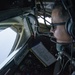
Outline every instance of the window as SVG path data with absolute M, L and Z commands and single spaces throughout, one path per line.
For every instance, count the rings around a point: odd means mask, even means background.
M 8 57 L 9 53 L 10 53 L 15 41 L 17 36 L 17 32 L 16 32 L 11 28 L 9 27 L 5 29 L 0 31 L 0 64 Z
M 45 24 L 44 23 L 44 16 L 38 16 L 38 19 L 39 23 Z M 51 18 L 49 17 L 45 17 L 46 23 L 48 25 L 50 25 L 51 21 Z

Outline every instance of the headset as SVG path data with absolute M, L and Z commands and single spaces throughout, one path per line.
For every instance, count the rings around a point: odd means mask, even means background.
M 74 20 L 75 22 L 75 16 L 73 6 L 73 2 L 70 0 L 61 0 L 62 3 L 64 7 L 68 12 L 70 16 L 70 17 L 67 21 L 65 25 L 65 30 L 66 28 L 67 33 L 75 39 L 75 25 Z
M 65 25 L 65 28 L 68 34 L 72 36 L 74 39 L 75 36 L 75 32 L 74 34 L 75 30 L 74 29 L 75 27 L 73 23 L 72 18 L 69 18 Z

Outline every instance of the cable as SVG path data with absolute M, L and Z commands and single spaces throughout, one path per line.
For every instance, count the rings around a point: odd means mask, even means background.
M 71 18 L 72 18 L 72 14 L 73 16 L 72 11 L 72 4 L 71 0 L 61 0 L 62 3 L 64 7 L 68 12 Z
M 45 21 L 49 23 L 51 26 L 51 23 L 45 19 Z M 40 16 L 43 20 L 44 18 Z
M 60 44 L 64 44 L 62 43 L 57 42 L 55 37 L 51 36 L 49 37 L 51 37 L 50 40 L 55 43 L 58 44 L 56 43 Z
M 40 0 L 40 3 L 43 9 L 44 19 L 44 21 L 46 26 L 45 15 L 46 17 L 45 11 L 44 4 L 43 6 L 43 2 L 44 1 Z
M 52 37 L 50 32 L 43 33 L 39 32 L 38 26 L 39 28 L 39 23 L 35 15 L 29 13 L 29 14 L 26 16 L 31 17 L 35 20 L 36 24 L 36 32 L 39 36 L 42 35 L 50 37 L 54 38 L 53 37 L 53 35 Z M 50 21 L 49 23 L 51 24 Z
M 50 28 L 46 25 L 46 21 L 49 23 L 45 18 L 46 16 L 46 11 L 43 4 L 42 0 L 40 0 L 40 4 L 42 5 L 43 11 L 44 19 L 43 17 L 45 25 L 48 29 Z
M 75 11 L 74 6 L 72 2 L 72 0 L 61 0 L 62 3 L 64 7 L 67 11 L 69 13 L 72 25 L 71 27 L 72 27 L 70 30 L 70 34 L 74 39 L 75 37 L 75 33 L 74 35 L 75 30 L 74 32 L 75 28 L 74 26 L 75 22 L 75 12 L 74 14 Z
M 63 69 L 64 70 L 70 60 L 67 60 L 67 61 L 64 66 Z
M 73 42 L 71 45 L 71 57 L 70 66 L 72 64 L 73 56 Z M 70 73 L 71 75 L 72 68 L 70 68 Z
M 54 36 L 51 36 L 50 33 L 41 33 L 37 35 L 40 36 L 46 36 L 50 38 L 54 38 Z
M 65 68 L 70 60 L 68 60 L 65 64 L 57 74 L 58 75 L 63 71 L 64 71 Z
M 56 74 L 59 75 L 63 69 L 64 61 L 63 59 L 62 67 L 58 73 Z

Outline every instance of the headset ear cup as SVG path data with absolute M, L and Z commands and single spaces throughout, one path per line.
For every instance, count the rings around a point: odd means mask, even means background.
M 68 21 L 66 23 L 65 28 L 68 34 L 72 36 L 72 30 L 73 26 L 72 19 L 68 19 Z
M 65 29 L 68 34 L 69 34 L 68 31 L 68 20 L 70 19 L 68 19 L 65 25 Z

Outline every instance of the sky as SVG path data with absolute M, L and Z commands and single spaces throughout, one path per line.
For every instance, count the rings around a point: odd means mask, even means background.
M 0 64 L 6 59 L 11 50 L 16 38 L 17 34 L 17 33 L 10 28 L 7 28 L 1 31 L 0 32 Z

